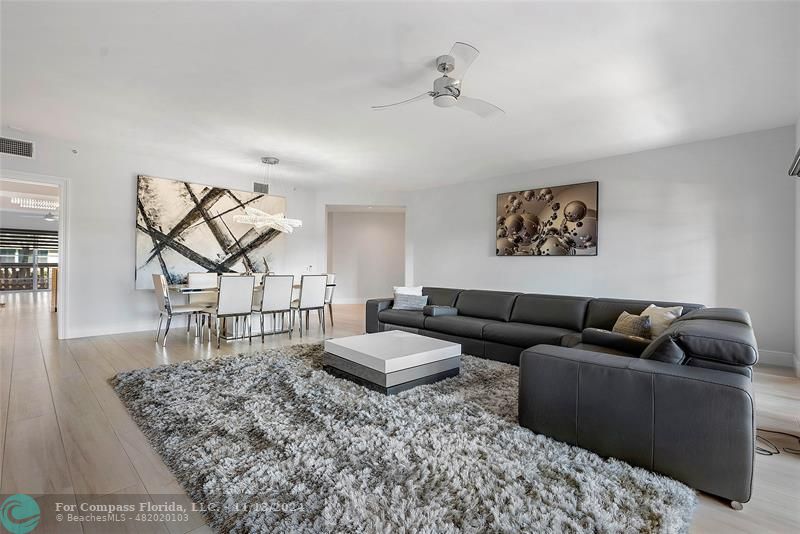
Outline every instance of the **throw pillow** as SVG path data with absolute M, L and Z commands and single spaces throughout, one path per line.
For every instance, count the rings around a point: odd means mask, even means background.
M 393 290 L 394 294 L 402 294 L 422 296 L 422 286 L 394 286 Z
M 626 312 L 622 312 L 611 330 L 617 333 L 644 338 L 649 338 L 651 331 L 651 320 L 649 316 L 639 316 L 630 314 Z
M 427 303 L 428 297 L 429 296 L 411 295 L 399 293 L 395 295 L 395 297 L 392 309 L 399 310 L 412 310 L 421 311 Z
M 683 306 L 667 307 L 659 307 L 652 304 L 639 315 L 650 317 L 651 323 L 651 335 L 653 339 L 662 334 L 669 326 L 673 321 L 681 316 L 683 310 Z

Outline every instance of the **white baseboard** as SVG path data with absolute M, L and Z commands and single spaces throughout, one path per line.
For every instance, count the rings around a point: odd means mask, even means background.
M 782 367 L 793 369 L 795 366 L 795 361 L 794 354 L 786 352 L 765 350 L 759 350 L 759 364 Z
M 153 321 L 151 321 L 147 324 L 139 322 L 126 325 L 116 325 L 112 327 L 78 328 L 68 328 L 64 339 L 71 339 L 102 336 L 145 331 L 150 330 L 155 332 L 157 318 Z M 180 324 L 185 328 L 185 319 L 176 319 L 176 325 Z

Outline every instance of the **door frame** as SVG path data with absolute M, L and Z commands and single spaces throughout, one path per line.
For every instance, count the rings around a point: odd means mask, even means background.
M 4 169 L 0 169 L 0 178 L 13 181 L 54 185 L 59 186 L 59 227 L 58 236 L 59 270 L 59 281 L 57 291 L 58 306 L 57 315 L 57 334 L 59 339 L 66 339 L 67 312 L 70 302 L 68 292 L 69 286 L 68 281 L 69 265 L 68 254 L 69 250 L 68 246 L 70 233 L 69 200 L 69 180 L 61 177 Z

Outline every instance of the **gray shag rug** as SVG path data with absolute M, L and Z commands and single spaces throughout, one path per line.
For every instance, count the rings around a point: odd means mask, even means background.
M 294 345 L 261 353 L 189 362 L 121 373 L 110 380 L 121 400 L 196 504 L 217 503 L 216 509 L 205 513 L 211 527 L 221 532 L 686 532 L 697 500 L 692 490 L 677 481 L 536 434 L 517 425 L 518 367 L 465 355 L 460 376 L 388 397 L 328 374 L 321 369 L 322 345 Z

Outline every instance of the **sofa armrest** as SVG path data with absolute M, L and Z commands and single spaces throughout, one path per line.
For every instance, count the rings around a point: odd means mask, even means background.
M 383 330 L 382 326 L 378 318 L 378 312 L 391 308 L 393 304 L 393 298 L 382 298 L 380 299 L 371 299 L 366 301 L 366 323 L 365 328 L 367 333 L 372 333 L 379 332 Z
M 702 368 L 675 365 L 656 361 L 622 357 L 556 346 L 538 345 L 522 352 L 520 360 L 519 423 L 535 432 L 655 471 L 682 481 L 695 488 L 730 500 L 745 502 L 750 499 L 755 435 L 753 401 L 750 381 L 744 375 Z
M 648 347 L 652 340 L 605 330 L 593 328 L 586 328 L 582 333 L 582 343 L 601 346 L 621 351 L 636 356 L 640 356 L 644 350 Z

